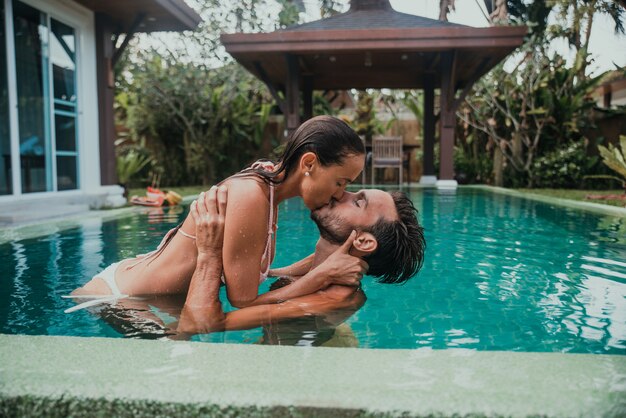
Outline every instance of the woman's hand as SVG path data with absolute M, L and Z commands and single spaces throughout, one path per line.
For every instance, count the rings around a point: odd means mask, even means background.
M 184 333 L 204 333 L 218 331 L 223 328 L 225 317 L 219 297 L 219 290 L 222 272 L 222 253 L 224 230 L 224 219 L 226 211 L 227 189 L 224 185 L 218 188 L 214 186 L 207 193 L 201 193 L 197 201 L 192 202 L 190 212 L 196 224 L 196 244 L 198 251 L 195 270 L 192 276 L 185 304 L 183 308 L 178 326 L 178 331 Z
M 190 211 L 196 226 L 196 243 L 199 258 L 204 255 L 211 256 L 219 255 L 220 259 L 224 238 L 224 231 L 227 195 L 227 187 L 223 185 L 219 187 L 214 186 L 207 192 L 202 192 L 197 200 L 191 203 Z
M 350 255 L 349 252 L 356 237 L 356 231 L 353 231 L 345 243 L 332 254 L 319 266 L 315 269 L 322 269 L 323 274 L 327 277 L 327 285 L 334 284 L 349 286 L 359 286 L 362 278 L 369 268 L 368 264 L 360 258 Z
M 186 303 L 181 312 L 176 332 L 188 334 L 204 334 L 214 332 L 219 332 L 224 330 L 225 315 L 223 311 L 220 303 L 215 304 L 203 307 L 190 307 Z

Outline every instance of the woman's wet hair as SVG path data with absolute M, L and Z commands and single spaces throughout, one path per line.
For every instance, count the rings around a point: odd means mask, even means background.
M 277 167 L 276 171 L 270 172 L 260 168 L 247 168 L 235 176 L 246 176 L 252 174 L 257 175 L 267 183 L 276 184 L 282 183 L 298 167 L 301 156 L 308 152 L 312 152 L 316 155 L 319 162 L 324 167 L 342 164 L 346 157 L 365 154 L 365 148 L 363 142 L 353 129 L 340 119 L 325 115 L 312 118 L 303 123 L 290 137 L 286 143 L 282 154 L 275 163 Z
M 389 192 L 393 199 L 398 216 L 397 220 L 391 221 L 381 217 L 372 227 L 362 229 L 366 232 L 370 232 L 376 239 L 378 246 L 375 252 L 362 258 L 370 265 L 367 274 L 376 277 L 380 283 L 391 284 L 401 284 L 414 277 L 421 268 L 423 264 L 426 245 L 423 228 L 419 224 L 417 217 L 418 212 L 413 203 L 405 193 L 399 192 Z

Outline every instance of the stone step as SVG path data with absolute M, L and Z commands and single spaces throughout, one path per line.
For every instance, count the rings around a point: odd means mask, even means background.
M 37 222 L 70 216 L 89 212 L 90 209 L 88 204 L 49 204 L 49 202 L 31 202 L 31 206 L 17 205 L 14 207 L 3 207 L 0 216 L 0 226 L 14 226 L 33 222 Z

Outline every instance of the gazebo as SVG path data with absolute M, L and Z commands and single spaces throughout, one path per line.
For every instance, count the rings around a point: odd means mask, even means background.
M 432 182 L 436 180 L 434 166 L 435 121 L 434 90 L 440 88 L 440 167 L 438 187 L 455 187 L 453 159 L 455 112 L 474 83 L 521 44 L 527 32 L 526 26 L 498 26 L 483 28 L 475 28 L 398 12 L 393 9 L 387 0 L 352 0 L 349 11 L 332 17 L 290 27 L 270 33 L 247 33 L 222 34 L 221 39 L 227 51 L 242 65 L 266 84 L 285 116 L 288 133 L 296 129 L 302 121 L 312 117 L 312 90 L 383 88 L 424 90 L 424 180 Z M 300 110 L 301 95 L 303 106 Z

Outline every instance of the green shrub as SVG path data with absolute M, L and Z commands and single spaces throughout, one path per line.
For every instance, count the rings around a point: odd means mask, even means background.
M 464 150 L 462 147 L 455 147 L 454 154 L 454 165 L 456 178 L 459 184 L 490 184 L 492 181 L 493 167 L 493 163 L 490 152 L 485 151 L 476 155 L 472 155 Z
M 595 167 L 597 166 L 598 158 L 594 156 L 588 156 L 586 152 L 586 148 L 583 141 L 576 141 L 546 153 L 534 160 L 532 173 L 533 177 L 533 186 L 540 188 L 581 188 L 585 176 L 592 174 Z

